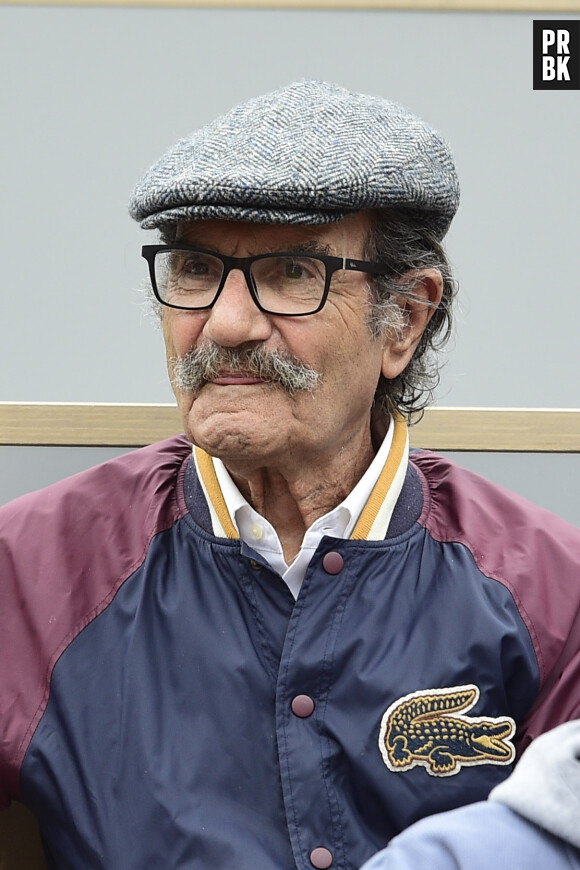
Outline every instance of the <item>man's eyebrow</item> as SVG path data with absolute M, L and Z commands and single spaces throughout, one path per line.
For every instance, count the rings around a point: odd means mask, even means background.
M 265 253 L 275 253 L 282 252 L 300 254 L 310 254 L 333 255 L 332 247 L 317 240 L 308 240 L 310 241 L 299 242 L 289 245 L 282 245 L 274 247 L 268 247 L 262 251 L 256 252 L 256 256 Z M 182 239 L 176 238 L 177 243 L 184 244 L 194 248 L 199 248 L 220 253 L 216 245 L 207 243 L 194 238 Z
M 317 254 L 326 255 L 330 255 L 332 252 L 331 248 L 328 244 L 324 244 L 316 240 L 313 240 L 295 244 L 285 248 L 288 253 Z

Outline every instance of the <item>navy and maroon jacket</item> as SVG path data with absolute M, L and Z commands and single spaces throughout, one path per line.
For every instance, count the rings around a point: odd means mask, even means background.
M 206 488 L 198 478 L 189 443 L 181 436 L 127 455 L 0 508 L 0 801 L 23 800 L 38 818 L 50 865 L 61 870 L 308 870 L 313 867 L 353 870 L 417 818 L 485 798 L 510 772 L 516 745 L 565 720 L 580 716 L 580 532 L 562 521 L 428 451 L 414 451 L 385 541 L 323 539 L 314 555 L 296 603 L 281 578 L 243 541 L 214 535 Z

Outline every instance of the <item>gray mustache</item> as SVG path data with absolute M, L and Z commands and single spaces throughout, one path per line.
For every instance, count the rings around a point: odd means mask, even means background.
M 197 392 L 207 383 L 225 372 L 239 374 L 248 374 L 278 384 L 291 395 L 302 391 L 313 392 L 321 381 L 321 375 L 314 369 L 304 363 L 293 355 L 275 351 L 267 351 L 260 347 L 236 348 L 229 348 L 214 344 L 206 344 L 192 350 L 182 357 L 174 357 L 169 360 L 170 378 L 175 389 Z

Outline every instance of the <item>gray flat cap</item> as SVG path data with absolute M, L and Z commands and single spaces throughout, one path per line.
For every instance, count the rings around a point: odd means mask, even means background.
M 361 210 L 400 207 L 416 210 L 441 239 L 445 234 L 459 203 L 459 186 L 450 150 L 444 140 L 427 124 L 398 105 L 381 98 L 354 93 L 336 85 L 315 81 L 301 81 L 240 105 L 187 138 L 181 140 L 152 167 L 134 190 L 129 210 L 132 217 L 146 229 L 158 228 L 176 221 L 215 218 L 263 223 L 322 224 L 339 220 Z

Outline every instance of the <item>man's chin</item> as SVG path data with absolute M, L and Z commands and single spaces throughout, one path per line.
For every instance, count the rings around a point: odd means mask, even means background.
M 191 442 L 213 457 L 221 459 L 227 467 L 239 470 L 249 471 L 270 464 L 278 453 L 272 440 L 267 433 L 259 434 L 255 431 L 251 433 L 244 428 L 233 428 L 227 432 L 208 432 L 192 429 L 189 434 Z
M 195 397 L 191 396 L 189 402 L 180 405 L 187 435 L 193 442 L 213 455 L 220 455 L 224 451 L 235 451 L 260 449 L 265 453 L 273 435 L 273 429 L 279 429 L 283 423 L 285 402 L 282 393 L 279 401 L 274 401 L 272 395 L 264 396 L 264 390 L 268 385 L 263 384 L 244 387 L 225 386 L 221 387 L 210 385 Z

